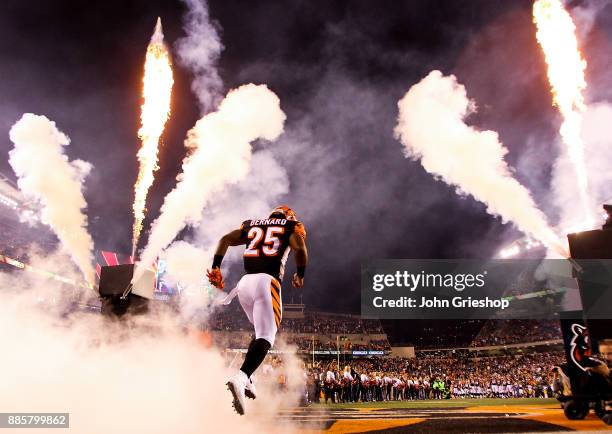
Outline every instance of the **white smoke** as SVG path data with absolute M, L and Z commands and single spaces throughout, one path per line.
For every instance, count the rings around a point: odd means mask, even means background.
M 199 272 L 202 277 L 205 264 L 210 262 L 218 238 L 224 233 L 236 227 L 245 219 L 266 215 L 278 203 L 280 196 L 288 192 L 288 175 L 269 150 L 260 150 L 253 154 L 249 174 L 240 182 L 229 185 L 215 194 L 215 201 L 207 204 L 203 212 L 202 221 L 192 241 L 200 247 L 197 256 L 204 256 L 207 262 L 198 264 L 185 257 L 186 263 L 194 265 L 192 269 L 174 267 L 173 273 L 181 272 L 170 277 L 181 281 L 183 272 L 187 280 Z M 188 10 L 184 18 L 184 28 L 187 35 L 176 43 L 179 62 L 194 73 L 192 89 L 198 99 L 202 113 L 205 114 L 219 103 L 223 84 L 217 69 L 218 60 L 223 47 L 219 34 L 220 32 L 218 23 L 211 21 L 206 0 L 184 0 Z M 188 251 L 182 243 L 172 254 L 175 259 L 180 253 Z M 238 253 L 231 249 L 225 262 L 230 262 Z
M 466 124 L 464 119 L 475 111 L 475 103 L 469 100 L 464 86 L 458 83 L 454 76 L 443 76 L 440 71 L 432 71 L 427 77 L 412 87 L 399 102 L 399 116 L 395 134 L 405 147 L 405 157 L 420 161 L 425 170 L 448 184 L 456 187 L 459 193 L 468 194 L 485 204 L 489 213 L 501 217 L 504 222 L 511 221 L 522 231 L 542 241 L 549 246 L 555 246 L 559 252 L 558 239 L 547 223 L 545 216 L 536 206 L 528 190 L 515 179 L 504 158 L 508 151 L 499 140 L 498 134 L 493 131 L 480 131 Z
M 178 320 L 167 313 L 127 319 L 123 322 L 112 321 L 93 313 L 62 315 L 69 305 L 68 299 L 60 298 L 66 287 L 37 278 L 33 280 L 24 272 L 9 274 L 0 272 L 0 289 L 4 295 L 0 308 L 1 348 L 0 369 L 7 373 L 0 389 L 0 407 L 6 412 L 70 412 L 70 430 L 76 433 L 99 434 L 116 433 L 143 434 L 192 433 L 229 431 L 242 434 L 253 434 L 263 432 L 293 432 L 292 427 L 275 419 L 281 405 L 295 403 L 297 396 L 260 385 L 258 400 L 247 402 L 247 416 L 239 416 L 232 410 L 231 397 L 225 386 L 226 379 L 236 370 L 228 371 L 226 360 L 218 348 L 204 346 L 194 323 L 187 334 Z M 285 356 L 289 369 L 295 365 L 295 356 Z M 48 257 L 47 262 L 58 262 L 60 258 Z M 299 371 L 290 371 L 292 376 L 297 377 Z M 41 263 L 30 264 L 42 268 Z
M 612 104 L 603 102 L 589 105 L 584 115 L 582 133 L 587 151 L 586 160 L 591 190 L 598 204 L 612 199 L 612 192 L 610 188 L 612 184 L 612 154 L 610 151 L 612 148 Z
M 176 241 L 167 248 L 162 255 L 166 265 L 166 273 L 163 277 L 168 285 L 181 289 L 178 299 L 181 316 L 187 320 L 196 319 L 204 323 L 217 305 L 212 304 L 214 299 L 225 294 L 204 281 L 204 271 L 212 256 L 203 250 L 185 241 Z
M 210 252 L 208 257 L 212 257 L 216 243 L 221 235 L 239 227 L 243 220 L 250 218 L 266 217 L 274 207 L 278 205 L 279 198 L 288 193 L 289 183 L 288 175 L 269 150 L 260 150 L 253 154 L 249 173 L 243 182 L 231 186 L 220 194 L 215 201 L 205 208 L 203 215 L 202 223 L 198 228 L 197 236 L 198 244 Z
M 201 222 L 203 206 L 214 202 L 215 196 L 228 186 L 244 180 L 249 172 L 252 153 L 251 142 L 259 138 L 274 140 L 282 133 L 286 116 L 280 108 L 280 102 L 277 96 L 264 85 L 247 84 L 231 91 L 221 103 L 218 110 L 201 118 L 188 134 L 185 145 L 194 151 L 183 162 L 183 173 L 179 175 L 177 186 L 166 196 L 159 218 L 153 223 L 148 243 L 141 256 L 141 267 L 152 263 L 155 257 L 168 246 L 185 225 L 196 225 Z M 139 276 L 138 268 L 134 278 Z
M 189 9 L 184 18 L 184 29 L 187 35 L 176 42 L 177 57 L 179 62 L 194 73 L 192 89 L 198 98 L 202 112 L 207 112 L 213 109 L 219 102 L 223 85 L 217 69 L 217 63 L 223 47 L 216 25 L 210 21 L 208 6 L 206 0 L 183 0 Z
M 203 267 L 205 262 L 209 258 L 203 254 L 203 251 L 184 241 L 177 241 L 165 250 L 164 258 L 166 262 L 168 277 L 171 279 L 175 276 L 180 277 L 180 280 L 171 280 L 171 284 L 177 284 L 183 287 L 194 287 L 201 284 Z
M 215 201 L 207 205 L 202 214 L 202 223 L 196 230 L 193 242 L 196 246 L 185 241 L 175 241 L 161 254 L 166 262 L 166 279 L 170 285 L 180 285 L 182 290 L 180 301 L 181 314 L 186 318 L 191 318 L 197 315 L 203 322 L 219 304 L 213 304 L 213 300 L 219 296 L 218 291 L 205 281 L 204 272 L 206 268 L 210 267 L 217 243 L 220 236 L 239 227 L 243 220 L 268 216 L 275 202 L 278 206 L 279 197 L 287 193 L 289 182 L 286 171 L 279 164 L 269 150 L 260 150 L 253 154 L 249 173 L 242 182 L 229 186 L 214 197 Z M 230 274 L 225 265 L 241 260 L 241 249 L 229 249 L 224 261 L 224 274 L 226 279 Z
M 15 146 L 9 153 L 9 161 L 18 178 L 19 188 L 24 194 L 37 200 L 42 204 L 41 218 L 44 223 L 50 226 L 60 240 L 63 247 L 80 269 L 88 283 L 93 283 L 95 273 L 92 263 L 93 240 L 87 230 L 87 218 L 84 212 L 87 204 L 83 195 L 83 180 L 93 166 L 82 160 L 69 161 L 62 148 L 70 143 L 70 139 L 57 128 L 55 123 L 44 116 L 27 113 L 11 128 L 9 135 Z
M 586 40 L 594 25 L 598 14 L 607 6 L 612 2 L 612 0 L 589 0 L 591 1 L 586 1 L 579 5 L 570 9 L 569 10 L 576 25 L 579 40 Z

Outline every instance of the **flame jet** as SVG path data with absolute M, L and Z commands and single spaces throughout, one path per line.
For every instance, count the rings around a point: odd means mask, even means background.
M 134 187 L 135 195 L 133 207 L 134 219 L 132 249 L 132 255 L 134 255 L 140 236 L 145 215 L 145 208 L 148 191 L 154 180 L 154 171 L 158 169 L 158 149 L 160 138 L 170 114 L 171 97 L 173 82 L 173 76 L 169 52 L 165 43 L 160 17 L 158 18 L 153 35 L 147 48 L 143 81 L 143 97 L 144 101 L 141 108 L 141 127 L 137 133 L 143 144 L 137 154 L 140 165 L 138 176 Z
M 537 0 L 533 6 L 533 19 L 537 29 L 536 37 L 544 53 L 548 68 L 547 73 L 553 97 L 553 101 L 564 119 L 559 131 L 576 175 L 579 195 L 582 207 L 586 213 L 586 220 L 584 224 L 589 227 L 593 224 L 592 205 L 589 195 L 587 171 L 585 166 L 584 145 L 581 134 L 583 114 L 586 109 L 583 93 L 587 85 L 585 78 L 586 62 L 579 51 L 577 38 L 575 33 L 576 27 L 570 15 L 564 8 L 560 0 Z

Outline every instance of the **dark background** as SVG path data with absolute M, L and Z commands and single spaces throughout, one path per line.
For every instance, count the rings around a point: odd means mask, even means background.
M 456 74 L 480 109 L 467 120 L 479 128 L 496 130 L 510 151 L 507 159 L 553 222 L 557 211 L 549 204 L 549 179 L 559 119 L 551 103 L 542 55 L 536 42 L 530 0 L 496 2 L 488 0 L 338 1 L 209 1 L 211 18 L 218 23 L 224 47 L 218 69 L 227 90 L 246 82 L 265 83 L 278 95 L 288 118 L 284 135 L 278 144 L 267 145 L 290 174 L 290 191 L 282 200 L 292 206 L 307 226 L 311 259 L 303 298 L 308 307 L 358 312 L 360 264 L 369 258 L 489 258 L 505 243 L 521 236 L 514 228 L 486 214 L 484 206 L 471 198 L 459 197 L 452 187 L 434 179 L 417 163 L 404 159 L 400 143 L 393 138 L 398 101 L 410 87 L 434 69 Z M 187 8 L 180 1 L 134 0 L 88 2 L 75 0 L 53 1 L 3 0 L 0 9 L 0 172 L 14 176 L 6 158 L 12 146 L 7 133 L 24 111 L 47 115 L 73 140 L 66 154 L 92 162 L 95 168 L 86 181 L 89 223 L 97 248 L 126 252 L 130 250 L 132 188 L 137 170 L 138 129 L 142 68 L 145 50 L 157 17 L 162 16 L 166 40 L 171 44 L 184 35 L 182 17 Z M 200 115 L 197 102 L 190 90 L 191 74 L 175 63 L 172 116 L 167 124 L 157 177 L 150 193 L 146 226 L 156 217 L 164 196 L 173 186 L 184 154 L 183 139 Z M 597 89 L 611 58 L 594 54 L 608 48 L 612 26 L 612 9 L 601 10 L 585 45 L 591 89 Z M 285 299 L 293 295 L 286 285 Z M 601 99 L 610 91 L 601 89 Z

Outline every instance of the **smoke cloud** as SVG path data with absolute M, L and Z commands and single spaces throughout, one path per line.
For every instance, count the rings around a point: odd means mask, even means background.
M 457 187 L 458 193 L 469 194 L 486 205 L 488 213 L 501 217 L 504 222 L 511 221 L 522 231 L 542 241 L 549 246 L 555 246 L 559 252 L 557 237 L 547 224 L 545 216 L 536 206 L 528 190 L 516 180 L 504 159 L 508 151 L 499 140 L 498 134 L 493 131 L 479 131 L 465 123 L 464 119 L 476 110 L 475 103 L 468 99 L 465 87 L 458 83 L 454 76 L 443 76 L 440 71 L 432 71 L 428 76 L 412 87 L 399 102 L 399 116 L 395 134 L 405 147 L 405 157 L 420 161 L 425 170 L 448 184 Z
M 153 223 L 147 246 L 141 256 L 141 265 L 150 264 L 161 251 L 167 247 L 185 225 L 196 225 L 201 221 L 203 208 L 223 189 L 244 179 L 248 175 L 251 161 L 252 149 L 251 142 L 259 138 L 274 140 L 282 133 L 286 116 L 280 108 L 280 102 L 277 96 L 264 85 L 247 84 L 230 91 L 219 107 L 218 111 L 205 116 L 189 131 L 185 145 L 193 151 L 183 162 L 183 173 L 179 175 L 177 186 L 165 198 L 159 218 Z
M 162 255 L 166 265 L 165 282 L 180 289 L 180 294 L 178 298 L 180 315 L 186 320 L 192 320 L 196 319 L 201 322 L 205 322 L 216 306 L 211 303 L 217 296 L 221 297 L 225 295 L 204 280 L 204 271 L 206 266 L 210 261 L 210 255 L 205 251 L 185 241 L 176 241 L 167 248 Z
M 243 182 L 230 186 L 218 195 L 215 201 L 207 206 L 203 213 L 202 223 L 197 229 L 196 237 L 198 244 L 208 252 L 208 259 L 212 258 L 219 236 L 239 227 L 240 223 L 248 218 L 264 217 L 268 215 L 273 207 L 278 204 L 279 198 L 289 192 L 289 181 L 286 171 L 278 162 L 270 151 L 265 149 L 253 153 L 250 169 L 248 174 Z M 229 255 L 233 256 L 234 251 L 230 250 Z
M 207 3 L 205 0 L 183 0 L 189 9 L 184 18 L 184 29 L 187 35 L 176 42 L 177 56 L 179 63 L 193 72 L 194 76 L 191 87 L 198 99 L 202 112 L 207 112 L 213 109 L 219 103 L 223 84 L 217 69 L 217 63 L 223 47 L 216 25 L 211 22 Z
M 274 205 L 279 203 L 279 198 L 289 191 L 289 181 L 286 171 L 277 161 L 269 150 L 265 149 L 253 153 L 248 174 L 243 181 L 230 185 L 215 195 L 215 201 L 206 205 L 202 213 L 202 222 L 189 242 L 183 240 L 172 243 L 161 255 L 166 262 L 166 277 L 171 284 L 179 283 L 182 289 L 180 304 L 181 314 L 186 318 L 193 318 L 196 314 L 203 322 L 219 305 L 213 303 L 217 290 L 204 280 L 204 271 L 211 263 L 219 237 L 231 230 L 238 228 L 241 222 L 247 219 L 267 216 Z M 224 260 L 224 275 L 227 283 L 231 284 L 227 277 L 232 276 L 232 265 L 242 260 L 242 251 L 238 249 L 229 249 Z
M 93 283 L 94 275 L 92 251 L 93 241 L 87 230 L 87 218 L 84 211 L 87 205 L 83 193 L 83 180 L 93 167 L 87 162 L 80 160 L 69 161 L 63 147 L 69 145 L 70 139 L 57 128 L 55 123 L 44 116 L 27 113 L 11 128 L 9 135 L 15 147 L 9 153 L 9 162 L 18 177 L 18 186 L 25 195 L 36 199 L 42 205 L 41 216 L 42 221 L 51 227 L 61 242 L 62 246 L 79 268 L 88 282 Z
M 168 262 L 167 276 L 171 281 L 180 282 L 190 295 L 183 312 L 189 316 L 195 311 L 210 303 L 208 291 L 201 292 L 196 289 L 202 282 L 205 265 L 210 262 L 217 241 L 220 235 L 238 226 L 240 222 L 248 218 L 265 215 L 278 201 L 280 195 L 287 193 L 289 181 L 285 169 L 280 166 L 270 151 L 264 149 L 254 152 L 248 174 L 239 182 L 228 184 L 216 191 L 214 201 L 207 203 L 202 211 L 201 219 L 203 223 L 189 239 L 192 244 L 182 241 L 172 244 L 163 255 Z M 218 24 L 210 19 L 207 2 L 203 0 L 184 0 L 188 10 L 183 19 L 186 36 L 175 43 L 177 57 L 180 64 L 192 71 L 193 75 L 192 89 L 198 100 L 201 112 L 205 114 L 220 103 L 223 84 L 217 69 L 218 59 L 223 48 Z M 225 264 L 232 262 L 238 255 L 236 250 L 230 250 Z
M 597 203 L 599 204 L 612 199 L 612 193 L 609 186 L 612 185 L 612 155 L 609 150 L 612 149 L 612 104 L 608 103 L 596 103 L 588 106 L 583 119 L 583 137 L 587 151 L 586 162 L 588 170 L 590 187 Z
M 0 310 L 0 327 L 8 332 L 1 334 L 0 341 L 3 351 L 0 368 L 12 374 L 5 377 L 0 392 L 0 405 L 6 412 L 38 411 L 70 413 L 70 427 L 73 432 L 93 434 L 122 433 L 165 434 L 178 431 L 185 434 L 226 430 L 242 434 L 266 432 L 293 432 L 292 427 L 275 419 L 281 406 L 298 402 L 296 390 L 280 391 L 258 374 L 258 400 L 247 402 L 248 416 L 239 416 L 232 409 L 230 393 L 226 390 L 225 381 L 232 374 L 220 349 L 204 345 L 194 323 L 185 328 L 181 319 L 157 310 L 146 316 L 126 318 L 123 322 L 112 321 L 98 314 L 74 312 L 70 314 L 72 302 L 66 287 L 24 272 L 0 273 L 0 286 L 4 295 Z M 300 378 L 296 357 L 290 354 L 283 357 L 289 377 Z M 62 257 L 48 256 L 42 264 L 35 259 L 31 265 L 42 268 L 49 262 L 60 263 Z
M 591 31 L 595 23 L 598 14 L 607 6 L 612 2 L 611 0 L 593 0 L 587 1 L 569 10 L 576 24 L 579 40 L 584 40 Z M 568 2 L 566 1 L 566 7 Z
M 218 195 L 215 202 L 208 205 L 204 211 L 203 220 L 207 223 L 200 227 L 196 236 L 197 243 L 206 249 L 210 249 L 220 234 L 231 229 L 240 221 L 253 216 L 262 216 L 270 210 L 282 195 L 287 193 L 289 180 L 285 170 L 268 149 L 254 152 L 250 171 L 246 178 L 248 182 L 232 185 Z M 184 16 L 184 28 L 187 35 L 176 43 L 180 63 L 194 72 L 192 87 L 199 101 L 202 111 L 205 112 L 219 103 L 223 84 L 218 72 L 217 65 L 220 54 L 224 47 L 220 39 L 220 29 L 218 24 L 210 19 L 207 2 L 203 0 L 184 0 L 189 12 Z

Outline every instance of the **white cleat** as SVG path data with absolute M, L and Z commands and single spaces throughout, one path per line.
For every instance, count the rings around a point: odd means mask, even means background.
M 240 371 L 237 374 L 230 378 L 226 384 L 229 390 L 233 396 L 233 406 L 237 413 L 241 415 L 245 415 L 245 391 L 247 384 L 249 380 L 247 376 L 244 372 Z
M 251 376 L 251 379 L 248 380 L 246 384 L 245 392 L 245 396 L 250 399 L 256 399 L 257 392 Z

